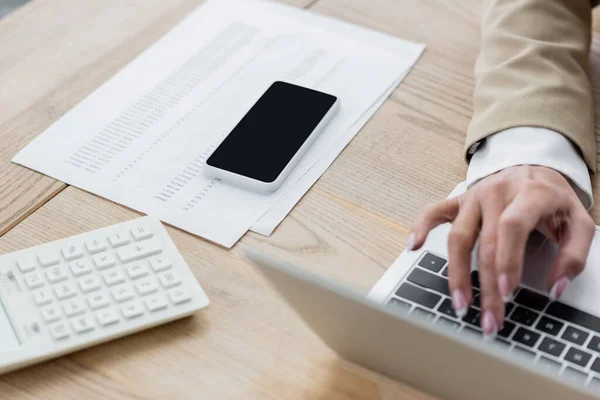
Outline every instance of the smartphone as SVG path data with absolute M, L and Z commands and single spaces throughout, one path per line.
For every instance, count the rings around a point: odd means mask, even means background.
M 281 81 L 277 81 L 272 84 L 206 160 L 205 171 L 207 175 L 219 178 L 233 185 L 260 192 L 272 192 L 278 189 L 301 158 L 339 109 L 339 99 L 332 95 Z

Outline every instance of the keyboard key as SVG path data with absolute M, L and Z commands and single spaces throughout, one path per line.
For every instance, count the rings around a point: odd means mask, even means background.
M 408 283 L 403 283 L 396 292 L 396 296 L 406 299 L 423 306 L 429 308 L 434 308 L 441 298 L 441 296 L 437 294 L 426 291 L 418 287 Z
M 169 271 L 158 275 L 158 279 L 162 286 L 167 289 L 174 287 L 180 284 L 181 280 L 179 276 L 173 271 Z
M 422 267 L 430 270 L 437 273 L 446 264 L 446 260 L 440 257 L 430 253 L 426 253 L 419 262 L 418 265 Z
M 481 331 L 468 326 L 464 326 L 462 330 L 461 329 L 461 334 L 463 334 L 467 336 L 470 336 L 480 338 L 482 337 L 482 333 Z
M 147 277 L 149 278 L 144 278 L 136 282 L 135 286 L 139 294 L 143 296 L 149 294 L 156 292 L 158 290 L 158 286 L 155 281 L 152 277 Z
M 163 295 L 161 294 L 159 295 L 150 297 L 145 299 L 145 303 L 147 308 L 152 312 L 155 312 L 166 308 L 168 304 Z
M 504 337 L 505 338 L 509 338 L 516 326 L 515 324 L 509 321 L 504 321 L 504 327 L 498 332 L 498 336 Z
M 82 314 L 85 310 L 85 306 L 82 301 L 81 301 L 77 299 L 73 299 L 63 304 L 63 310 L 67 317 L 70 317 Z
M 565 360 L 585 368 L 589 362 L 591 358 L 591 354 L 588 353 L 575 348 L 571 347 L 568 351 L 564 357 Z
M 511 345 L 508 341 L 498 338 L 497 338 L 491 342 L 498 347 L 505 349 L 509 349 Z
M 160 272 L 168 269 L 171 268 L 172 264 L 171 263 L 167 258 L 163 257 L 155 257 L 150 259 L 150 265 L 151 267 L 154 272 Z
M 109 268 L 110 268 L 116 265 L 116 261 L 112 254 L 108 253 L 103 253 L 93 257 L 93 259 L 94 263 L 99 270 L 103 270 Z
M 130 265 L 126 268 L 127 273 L 131 279 L 135 280 L 148 275 L 149 271 L 148 267 L 142 263 L 138 262 Z
M 395 312 L 399 312 L 405 314 L 409 312 L 411 308 L 411 304 L 396 298 L 392 298 L 387 302 L 386 307 L 387 308 Z
M 600 358 L 596 357 L 596 358 L 592 364 L 591 367 L 592 370 L 598 373 L 600 373 Z
M 480 284 L 478 271 L 472 271 L 471 274 L 472 287 L 479 289 L 480 288 Z
M 120 285 L 122 286 L 115 287 L 111 292 L 112 295 L 116 302 L 121 303 L 127 301 L 131 299 L 135 296 L 134 292 L 126 285 Z
M 107 250 L 107 248 L 106 244 L 102 241 L 98 239 L 93 239 L 86 242 L 85 246 L 87 250 L 90 254 L 96 254 L 101 252 Z
M 33 271 L 37 268 L 37 265 L 35 261 L 31 259 L 22 259 L 24 260 L 19 260 L 17 261 L 17 265 L 19 269 L 22 273 L 25 273 Z
M 535 345 L 540 338 L 540 334 L 534 332 L 524 328 L 520 327 L 515 333 L 512 339 L 514 341 L 530 347 L 536 346 Z
M 60 300 L 64 300 L 76 296 L 76 290 L 75 285 L 71 282 L 64 282 L 54 287 L 56 297 Z
M 49 305 L 47 306 L 46 306 L 41 309 L 41 313 L 43 318 L 46 323 L 51 323 L 59 320 L 61 317 L 60 311 L 56 305 Z
M 560 336 L 564 339 L 579 345 L 583 345 L 583 344 L 587 339 L 589 335 L 585 332 L 579 329 L 572 326 L 567 326 L 562 336 Z
M 508 317 L 515 306 L 513 303 L 506 303 L 505 306 L 505 317 Z
M 458 329 L 460 325 L 460 324 L 454 321 L 444 317 L 439 317 L 437 321 L 438 326 L 439 325 L 441 325 L 454 329 Z
M 595 377 L 591 379 L 587 386 L 593 393 L 600 393 L 600 379 L 599 379 Z
M 101 285 L 100 281 L 96 275 L 93 275 L 79 279 L 78 283 L 81 290 L 85 293 L 89 293 L 94 291 L 100 289 Z
M 416 308 L 412 311 L 411 315 L 414 315 L 427 320 L 432 323 L 435 318 L 435 314 L 431 312 L 425 310 L 419 307 L 414 307 Z
M 447 298 L 438 306 L 437 310 L 439 313 L 447 315 L 453 318 L 457 318 L 452 305 L 452 301 Z
M 443 276 L 448 277 L 448 273 L 449 273 L 448 267 L 444 268 L 444 269 L 442 273 Z
M 536 327 L 536 329 L 548 334 L 554 336 L 558 335 L 564 324 L 563 323 L 547 317 L 543 315 Z
M 117 323 L 120 319 L 118 315 L 114 310 L 109 309 L 100 312 L 96 315 L 97 317 L 98 323 L 102 326 L 108 326 Z
M 124 263 L 134 261 L 147 257 L 161 253 L 162 249 L 159 242 L 154 238 L 140 242 L 134 243 L 117 249 L 117 254 L 120 260 Z
M 470 308 L 467 313 L 463 319 L 463 321 L 471 325 L 478 327 L 480 327 L 480 320 L 481 318 L 480 311 L 476 309 L 472 308 Z
M 449 296 L 448 280 L 437 275 L 425 271 L 425 270 L 418 268 L 414 268 L 411 272 L 407 279 L 409 281 L 420 286 L 428 288 L 444 294 Z
M 102 274 L 103 278 L 107 286 L 112 286 L 123 283 L 125 280 L 125 278 L 123 274 L 120 269 L 114 268 L 113 269 L 105 271 Z
M 71 271 L 75 277 L 80 277 L 87 274 L 92 272 L 93 268 L 89 260 L 83 259 L 84 260 L 79 260 L 69 263 L 69 268 L 70 266 Z
M 144 240 L 152 237 L 153 236 L 153 232 L 148 228 L 144 226 L 140 226 L 132 229 L 131 228 L 131 232 L 135 240 L 138 241 Z
M 600 337 L 596 336 L 594 336 L 591 340 L 587 347 L 589 349 L 594 351 L 600 353 Z
M 550 338 L 546 336 L 543 340 L 538 347 L 538 349 L 544 352 L 554 356 L 558 358 L 562 353 L 566 347 L 566 345 L 560 342 Z
M 61 323 L 53 325 L 50 329 L 50 332 L 53 338 L 58 341 L 61 340 L 68 338 L 70 335 L 68 328 L 65 324 Z
M 33 295 L 36 305 L 41 306 L 46 305 L 52 302 L 52 295 L 50 289 L 41 289 L 34 292 Z
M 177 305 L 185 303 L 191 300 L 191 295 L 185 290 L 181 288 L 171 291 L 169 294 L 170 299 L 173 304 Z
M 52 266 L 57 264 L 61 261 L 60 260 L 57 254 L 51 251 L 47 251 L 49 252 L 42 252 L 37 255 L 38 260 L 43 267 L 47 267 Z
M 512 321 L 523 324 L 523 325 L 530 326 L 534 323 L 537 318 L 539 314 L 520 306 L 518 306 L 511 315 L 510 318 Z
M 511 351 L 511 353 L 524 360 L 529 361 L 533 361 L 536 355 L 534 352 L 523 348 L 519 346 L 514 346 Z
M 133 303 L 129 305 L 121 308 L 121 310 L 125 318 L 130 319 L 141 316 L 143 314 L 143 310 L 141 306 L 137 303 Z
M 83 333 L 88 332 L 94 329 L 94 323 L 93 319 L 89 316 L 87 315 L 83 315 L 71 321 L 72 326 L 74 331 L 79 334 Z
M 591 330 L 600 333 L 600 318 L 574 308 L 559 302 L 554 302 L 549 305 L 546 311 L 546 314 L 564 320 Z
M 50 268 L 46 271 L 46 275 L 49 282 L 52 283 L 56 283 L 61 282 L 68 279 L 68 275 L 66 267 L 62 266 L 56 266 Z
M 62 254 L 64 258 L 68 261 L 76 260 L 77 259 L 81 258 L 84 254 L 82 249 L 79 245 L 71 244 L 61 249 Z
M 115 247 L 120 247 L 128 244 L 131 242 L 127 234 L 116 233 L 109 236 L 108 239 L 112 247 L 117 248 Z
M 542 311 L 546 306 L 549 302 L 548 297 L 530 290 L 526 288 L 521 288 L 514 301 L 517 303 L 525 306 L 535 310 Z
M 536 366 L 540 369 L 549 372 L 558 374 L 559 371 L 561 367 L 561 364 L 549 358 L 542 356 L 541 356 L 536 363 Z
M 44 282 L 40 274 L 36 272 L 31 272 L 26 275 L 25 276 L 25 281 L 29 289 L 35 289 L 40 287 L 44 285 Z
M 584 373 L 576 369 L 567 366 L 561 375 L 563 377 L 567 380 L 580 386 L 584 384 L 587 379 L 587 374 Z
M 95 294 L 88 296 L 87 301 L 89 305 L 92 310 L 97 310 L 106 307 L 110 305 L 110 300 L 107 294 L 103 292 L 100 292 Z

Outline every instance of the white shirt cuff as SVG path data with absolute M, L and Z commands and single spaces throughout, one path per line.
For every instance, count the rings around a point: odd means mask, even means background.
M 532 127 L 517 127 L 502 131 L 488 137 L 477 149 L 471 159 L 468 169 L 466 182 L 469 188 L 484 178 L 506 168 L 518 165 L 536 165 L 551 168 L 561 173 L 569 179 L 571 185 L 584 206 L 589 211 L 593 205 L 593 199 L 591 181 L 587 166 L 571 141 L 561 134 L 548 129 Z

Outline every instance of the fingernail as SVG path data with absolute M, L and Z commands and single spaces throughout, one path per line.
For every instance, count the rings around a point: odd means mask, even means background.
M 512 298 L 512 293 L 510 289 L 510 282 L 507 275 L 502 273 L 498 279 L 498 286 L 500 294 L 504 303 L 505 303 L 509 302 Z
M 484 315 L 482 323 L 483 335 L 484 339 L 488 340 L 496 337 L 498 330 L 498 326 L 496 320 L 494 316 L 491 311 L 486 311 Z
M 415 233 L 410 233 L 407 238 L 406 247 L 406 249 L 410 251 L 413 250 L 413 249 L 415 245 L 415 240 L 416 236 Z
M 569 278 L 565 276 L 563 276 L 555 283 L 550 292 L 549 296 L 553 302 L 560 298 L 566 288 L 570 282 Z
M 467 311 L 467 302 L 465 297 L 459 289 L 455 289 L 453 293 L 452 298 L 452 302 L 454 310 L 458 318 L 462 319 L 466 315 Z

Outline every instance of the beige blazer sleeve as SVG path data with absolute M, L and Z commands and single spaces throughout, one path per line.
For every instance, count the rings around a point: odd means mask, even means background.
M 591 0 L 486 0 L 482 23 L 481 51 L 475 67 L 474 113 L 468 130 L 465 151 L 466 157 L 473 144 L 494 133 L 517 126 L 531 126 L 547 128 L 565 135 L 579 148 L 587 165 L 594 172 L 596 168 L 596 152 L 591 85 L 587 76 L 591 28 Z

